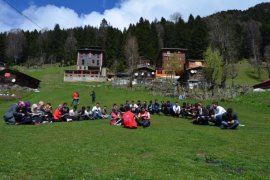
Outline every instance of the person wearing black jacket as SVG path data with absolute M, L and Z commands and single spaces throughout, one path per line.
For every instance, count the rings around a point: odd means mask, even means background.
M 196 119 L 193 120 L 193 124 L 205 125 L 209 125 L 208 121 L 210 117 L 209 116 L 209 112 L 206 107 L 202 106 L 202 104 L 198 103 L 195 104 L 196 114 Z

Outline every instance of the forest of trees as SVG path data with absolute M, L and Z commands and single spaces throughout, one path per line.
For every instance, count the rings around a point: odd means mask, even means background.
M 29 67 L 33 65 L 41 65 L 45 63 L 60 63 L 66 65 L 71 65 L 76 63 L 76 49 L 89 46 L 101 46 L 105 52 L 105 62 L 104 66 L 108 67 L 111 71 L 121 71 L 128 70 L 131 63 L 130 52 L 132 55 L 134 64 L 140 55 L 151 59 L 151 63 L 155 65 L 156 59 L 160 48 L 169 47 L 188 48 L 187 59 L 199 59 L 204 58 L 204 54 L 209 46 L 219 51 L 222 57 L 224 67 L 231 66 L 241 59 L 247 58 L 257 69 L 259 75 L 262 61 L 269 62 L 270 46 L 270 3 L 262 3 L 245 11 L 233 10 L 221 12 L 202 18 L 200 16 L 194 17 L 190 15 L 187 22 L 183 20 L 180 13 L 174 13 L 168 21 L 164 18 L 150 22 L 146 19 L 142 18 L 136 24 L 132 24 L 126 29 L 122 30 L 112 27 L 104 18 L 98 28 L 89 26 L 79 27 L 68 29 L 62 29 L 57 23 L 53 30 L 29 31 L 24 31 L 17 29 L 11 30 L 10 32 L 0 33 L 0 60 L 10 65 L 19 64 L 23 64 Z M 226 81 L 228 73 L 223 73 L 223 80 Z M 222 69 L 226 71 L 227 67 Z

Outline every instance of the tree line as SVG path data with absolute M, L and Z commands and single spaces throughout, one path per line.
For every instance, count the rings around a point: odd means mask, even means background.
M 249 60 L 257 70 L 258 76 L 260 76 L 263 61 L 267 64 L 269 75 L 270 72 L 270 3 L 261 3 L 245 11 L 233 10 L 220 12 L 204 18 L 197 16 L 190 15 L 187 22 L 183 20 L 180 13 L 173 13 L 169 19 L 162 18 L 151 22 L 146 19 L 142 18 L 135 24 L 130 24 L 130 26 L 122 31 L 113 27 L 104 19 L 101 22 L 99 27 L 86 26 L 67 29 L 62 29 L 57 23 L 53 30 L 45 30 L 23 31 L 19 29 L 15 29 L 8 32 L 0 33 L 0 60 L 10 65 L 21 64 L 28 66 L 39 65 L 46 63 L 59 63 L 63 65 L 72 65 L 76 63 L 77 49 L 82 47 L 93 46 L 99 46 L 103 48 L 105 52 L 105 57 L 104 66 L 108 67 L 111 71 L 124 71 L 137 62 L 140 56 L 148 57 L 151 61 L 151 64 L 155 65 L 159 50 L 166 47 L 170 48 L 175 47 L 188 49 L 187 54 L 187 59 L 204 59 L 207 48 L 211 47 L 219 53 L 222 58 L 222 83 L 228 79 L 228 69 L 233 69 L 235 64 L 241 59 L 245 58 Z

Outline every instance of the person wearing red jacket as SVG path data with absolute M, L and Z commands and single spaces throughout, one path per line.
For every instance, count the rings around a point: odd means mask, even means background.
M 61 122 L 62 121 L 61 117 L 62 115 L 61 111 L 62 105 L 57 106 L 59 107 L 54 111 L 53 117 L 53 121 L 56 122 Z
M 136 122 L 134 113 L 132 113 L 130 108 L 128 105 L 126 108 L 126 111 L 123 115 L 123 124 L 125 128 L 136 129 L 137 127 L 137 122 Z
M 76 105 L 80 104 L 79 103 L 79 98 L 80 100 L 79 95 L 79 93 L 78 92 L 74 92 L 72 96 L 72 101 L 71 106 Z
M 141 107 L 141 111 L 139 112 L 137 120 L 138 120 L 138 124 L 139 126 L 143 126 L 145 129 L 145 127 L 149 127 L 150 125 L 150 113 L 147 111 L 146 111 L 144 107 Z

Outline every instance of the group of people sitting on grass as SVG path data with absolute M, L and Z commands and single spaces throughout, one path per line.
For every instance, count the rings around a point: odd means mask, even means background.
M 14 125 L 32 124 L 36 125 L 40 125 L 45 123 L 58 122 L 65 122 L 83 120 L 105 119 L 109 117 L 106 106 L 101 109 L 98 102 L 91 110 L 90 106 L 83 106 L 79 110 L 76 104 L 70 109 L 66 103 L 61 104 L 53 111 L 52 107 L 50 103 L 45 103 L 42 101 L 36 104 L 32 104 L 28 101 L 20 101 L 16 104 L 12 105 L 4 115 L 4 119 L 7 124 Z
M 183 117 L 192 119 L 193 124 L 204 125 L 214 124 L 214 125 L 218 126 L 222 129 L 235 129 L 238 127 L 239 123 L 238 117 L 237 117 L 236 113 L 234 113 L 232 108 L 228 108 L 227 110 L 221 106 L 218 105 L 218 102 L 213 102 L 212 104 L 205 107 L 201 103 L 189 104 L 183 103 L 183 105 L 181 108 L 181 116 Z
M 169 101 L 162 101 L 159 104 L 158 100 L 148 102 L 139 100 L 135 103 L 134 101 L 129 102 L 128 100 L 118 108 L 117 104 L 113 104 L 112 110 L 109 114 L 105 105 L 102 109 L 99 103 L 92 107 L 88 106 L 82 106 L 79 110 L 76 104 L 70 110 L 67 103 L 60 104 L 54 111 L 50 103 L 45 103 L 42 101 L 36 104 L 32 104 L 28 101 L 20 101 L 16 104 L 12 105 L 4 115 L 4 119 L 7 124 L 12 124 L 16 125 L 25 124 L 32 124 L 39 125 L 50 122 L 64 122 L 84 120 L 110 119 L 110 125 L 122 125 L 128 128 L 137 128 L 137 126 L 150 127 L 150 114 L 163 114 L 167 116 L 181 117 L 191 119 L 194 124 L 205 125 L 212 123 L 222 128 L 235 129 L 239 124 L 237 116 L 231 108 L 225 109 L 214 102 L 210 105 L 205 107 L 201 103 L 189 104 L 184 102 L 181 107 L 178 102 L 172 103 Z

